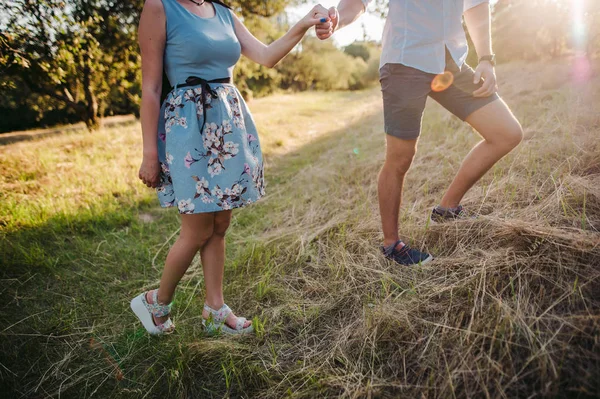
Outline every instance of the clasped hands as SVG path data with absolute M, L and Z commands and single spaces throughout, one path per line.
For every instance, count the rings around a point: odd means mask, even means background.
M 331 7 L 329 10 L 319 4 L 314 7 L 303 19 L 307 27 L 315 26 L 316 35 L 319 39 L 324 40 L 330 38 L 338 26 L 339 22 L 339 15 L 336 7 Z

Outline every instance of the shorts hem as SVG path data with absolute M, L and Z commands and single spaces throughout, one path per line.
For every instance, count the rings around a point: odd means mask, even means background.
M 484 101 L 478 101 L 476 105 L 470 108 L 465 114 L 465 116 L 459 115 L 455 115 L 464 122 L 465 122 L 467 118 L 473 114 L 475 112 L 487 105 L 501 98 L 497 93 L 494 93 L 494 94 L 486 98 L 481 99 Z
M 400 139 L 408 140 L 412 140 L 417 138 L 420 136 L 421 132 L 420 130 L 402 131 L 390 131 L 387 130 L 384 132 L 388 135 L 393 136 Z

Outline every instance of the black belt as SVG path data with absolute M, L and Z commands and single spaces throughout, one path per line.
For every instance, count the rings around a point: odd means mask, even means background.
M 217 92 L 211 88 L 209 84 L 212 83 L 231 84 L 232 80 L 230 77 L 226 78 L 222 78 L 210 80 L 206 80 L 195 76 L 191 76 L 186 79 L 185 83 L 178 84 L 172 89 L 183 88 L 181 87 L 200 86 L 202 90 L 201 100 L 203 111 L 203 121 L 200 130 L 202 134 L 206 123 L 206 111 L 207 109 L 206 96 L 209 95 L 214 99 L 218 98 Z

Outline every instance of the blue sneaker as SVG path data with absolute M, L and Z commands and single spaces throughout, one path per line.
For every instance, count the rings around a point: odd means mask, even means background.
M 398 249 L 398 245 L 403 242 L 400 240 L 393 245 L 386 247 L 381 247 L 383 254 L 387 259 L 392 260 L 401 265 L 405 265 L 407 266 L 420 264 L 421 265 L 428 263 L 434 259 L 432 255 L 422 252 L 410 247 L 407 243 L 402 248 Z

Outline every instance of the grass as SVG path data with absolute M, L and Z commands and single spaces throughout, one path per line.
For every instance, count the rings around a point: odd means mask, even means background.
M 2 275 L 0 302 L 0 389 L 7 397 L 116 398 L 259 397 L 263 398 L 366 397 L 597 397 L 600 393 L 600 158 L 599 75 L 582 86 L 570 82 L 568 61 L 547 65 L 512 64 L 499 68 L 501 92 L 527 130 L 524 143 L 495 167 L 467 196 L 463 204 L 484 214 L 477 220 L 445 225 L 428 225 L 427 212 L 439 199 L 467 151 L 478 139 L 469 128 L 433 103 L 428 105 L 419 152 L 409 175 L 401 215 L 401 235 L 437 254 L 437 261 L 424 267 L 400 268 L 381 259 L 377 247 L 381 239 L 376 197 L 376 176 L 384 158 L 380 93 L 376 89 L 353 93 L 309 93 L 273 96 L 250 103 L 260 129 L 267 165 L 268 196 L 259 204 L 236 213 L 228 238 L 225 286 L 227 302 L 240 314 L 256 316 L 257 336 L 234 339 L 205 337 L 199 324 L 204 284 L 197 259 L 177 290 L 174 313 L 179 332 L 163 339 L 148 337 L 127 307 L 130 297 L 157 284 L 167 250 L 176 237 L 179 221 L 175 211 L 159 209 L 154 194 L 136 180 L 141 150 L 139 124 L 107 129 L 91 135 L 81 130 L 0 147 L 0 220 Z

